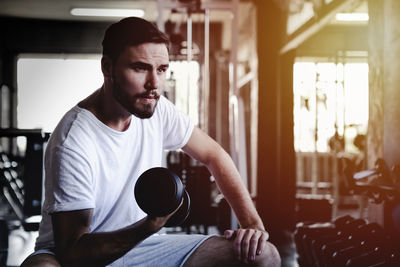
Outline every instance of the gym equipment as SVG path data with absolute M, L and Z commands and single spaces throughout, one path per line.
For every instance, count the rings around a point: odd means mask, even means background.
M 365 170 L 357 172 L 353 174 L 349 171 L 346 175 L 346 180 L 348 181 L 350 192 L 355 194 L 364 195 L 368 197 L 373 203 L 378 204 L 388 201 L 397 201 L 400 199 L 400 195 L 395 188 L 395 185 L 399 179 L 399 166 L 395 165 L 389 170 L 386 163 L 383 159 L 377 159 L 375 163 L 374 169 Z
M 360 219 L 355 219 L 351 217 L 343 217 L 345 218 L 340 218 L 333 223 L 316 224 L 308 225 L 302 227 L 301 235 L 301 246 L 307 262 L 312 262 L 316 264 L 316 266 L 320 266 L 323 260 L 321 254 L 321 249 L 327 244 L 339 242 L 346 239 L 350 234 L 354 230 L 361 225 L 365 224 L 365 221 Z
M 242 152 L 247 150 L 246 136 L 245 109 L 244 99 L 239 92 L 241 87 L 249 82 L 255 82 L 254 68 L 249 65 L 251 69 L 243 76 L 250 77 L 242 84 L 238 74 L 238 58 L 239 18 L 239 0 L 227 1 L 212 1 L 190 0 L 168 1 L 157 0 L 158 16 L 157 23 L 159 30 L 164 31 L 164 9 L 167 9 L 174 13 L 183 12 L 187 27 L 186 50 L 187 62 L 193 61 L 193 49 L 194 45 L 192 36 L 193 28 L 193 14 L 204 14 L 204 43 L 202 53 L 205 59 L 199 61 L 203 69 L 202 78 L 202 84 L 200 94 L 199 124 L 200 128 L 208 132 L 208 127 L 209 110 L 208 106 L 210 91 L 210 39 L 211 35 L 210 28 L 210 12 L 214 10 L 231 12 L 232 17 L 231 22 L 231 41 L 229 65 L 229 80 L 231 83 L 229 87 L 229 122 L 230 146 L 231 156 L 236 165 L 246 187 L 248 186 L 247 158 L 247 154 Z M 233 212 L 231 212 L 231 222 L 229 228 L 236 229 L 238 222 Z M 223 127 L 221 123 L 217 124 L 217 133 L 224 131 Z M 221 71 L 224 68 L 226 63 L 216 67 Z M 187 94 L 188 100 L 191 95 Z M 182 37 L 176 39 L 181 41 Z M 188 75 L 188 82 L 191 80 Z
M 374 223 L 368 223 L 362 219 L 355 219 L 349 215 L 338 218 L 333 222 L 323 224 L 319 223 L 310 224 L 298 223 L 295 235 L 295 240 L 299 257 L 298 261 L 300 266 L 332 267 L 337 266 L 400 266 L 400 246 L 396 238 L 390 234 L 378 224 Z
M 12 181 L 16 185 L 12 185 L 17 193 L 17 187 L 24 188 L 23 195 L 23 209 L 21 212 L 24 218 L 42 214 L 41 213 L 43 178 L 43 158 L 46 144 L 50 136 L 50 133 L 45 133 L 40 129 L 28 129 L 0 128 L 0 137 L 14 138 L 21 137 L 26 137 L 26 149 L 22 164 L 24 166 L 15 166 L 16 162 L 12 161 L 11 162 L 7 156 L 2 155 L 0 162 L 3 162 L 4 167 L 8 171 L 2 176 L 6 175 L 4 180 Z M 23 169 L 23 173 L 19 175 L 15 172 L 19 169 Z M 15 179 L 16 175 L 21 176 L 18 182 Z M 11 147 L 7 149 L 8 152 L 12 151 Z
M 13 220 L 17 220 L 22 227 L 27 231 L 38 231 L 40 218 L 36 216 L 41 214 L 42 193 L 43 181 L 43 155 L 46 143 L 50 136 L 50 133 L 43 133 L 41 129 L 28 129 L 0 128 L 0 138 L 7 138 L 8 149 L 3 150 L 3 147 L 0 148 L 0 193 L 8 207 L 4 209 L 2 214 L 7 222 Z M 26 146 L 25 155 L 22 157 L 12 152 L 12 139 L 19 137 L 26 137 Z
M 179 207 L 179 208 L 168 220 L 164 226 L 167 227 L 172 227 L 181 225 L 186 219 L 190 212 L 190 198 L 179 177 L 174 173 L 166 168 L 156 167 L 148 170 L 139 176 L 135 186 L 134 192 L 137 203 L 142 210 L 150 216 L 157 217 L 165 216 L 173 212 Z

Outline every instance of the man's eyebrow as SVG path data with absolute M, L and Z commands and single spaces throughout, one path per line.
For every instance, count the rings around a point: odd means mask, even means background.
M 153 66 L 150 64 L 144 62 L 138 61 L 137 62 L 133 62 L 129 64 L 133 67 L 140 67 L 140 68 L 148 70 L 152 70 Z
M 168 63 L 166 64 L 162 64 L 158 67 L 161 68 L 165 68 L 165 69 L 169 68 L 169 64 Z
M 133 67 L 139 67 L 143 69 L 150 70 L 154 69 L 152 65 L 141 61 L 136 61 L 138 62 L 133 62 L 129 64 Z M 167 64 L 162 64 L 157 68 L 163 68 L 167 69 L 169 66 L 168 62 Z

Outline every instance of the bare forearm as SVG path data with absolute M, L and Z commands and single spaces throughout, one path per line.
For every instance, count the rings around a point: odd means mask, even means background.
M 239 221 L 242 228 L 251 228 L 260 230 L 264 230 L 263 224 L 253 204 L 249 194 L 242 181 L 239 173 L 231 158 L 223 149 L 223 148 L 205 133 L 199 129 L 195 128 L 188 142 L 182 149 L 188 154 L 197 160 L 206 165 L 209 170 L 215 178 L 218 186 L 230 205 L 233 209 Z
M 103 266 L 107 265 L 121 257 L 135 246 L 155 232 L 156 232 L 156 229 L 151 229 L 146 221 L 146 217 L 136 223 L 126 228 L 111 232 L 97 233 L 88 233 L 84 234 L 72 245 L 67 248 L 60 248 L 65 251 L 57 251 L 57 255 L 65 266 Z
M 207 167 L 215 178 L 218 186 L 230 205 L 233 209 L 240 223 L 241 227 L 245 228 L 250 227 L 255 227 L 260 230 L 264 230 L 263 224 L 254 206 L 248 191 L 245 187 L 235 165 L 229 155 L 221 148 L 216 157 L 207 164 Z

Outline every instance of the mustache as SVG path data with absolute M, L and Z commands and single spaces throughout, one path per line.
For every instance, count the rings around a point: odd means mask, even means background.
M 160 94 L 156 91 L 149 91 L 151 92 L 146 92 L 135 95 L 135 98 L 147 98 L 152 97 L 158 100 L 160 98 Z

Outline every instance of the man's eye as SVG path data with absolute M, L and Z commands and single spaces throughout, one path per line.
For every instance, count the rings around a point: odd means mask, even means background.
M 147 70 L 143 67 L 141 66 L 133 66 L 133 69 L 137 71 L 142 71 Z
M 160 73 L 162 73 L 166 72 L 167 69 L 165 68 L 159 68 L 158 71 Z

